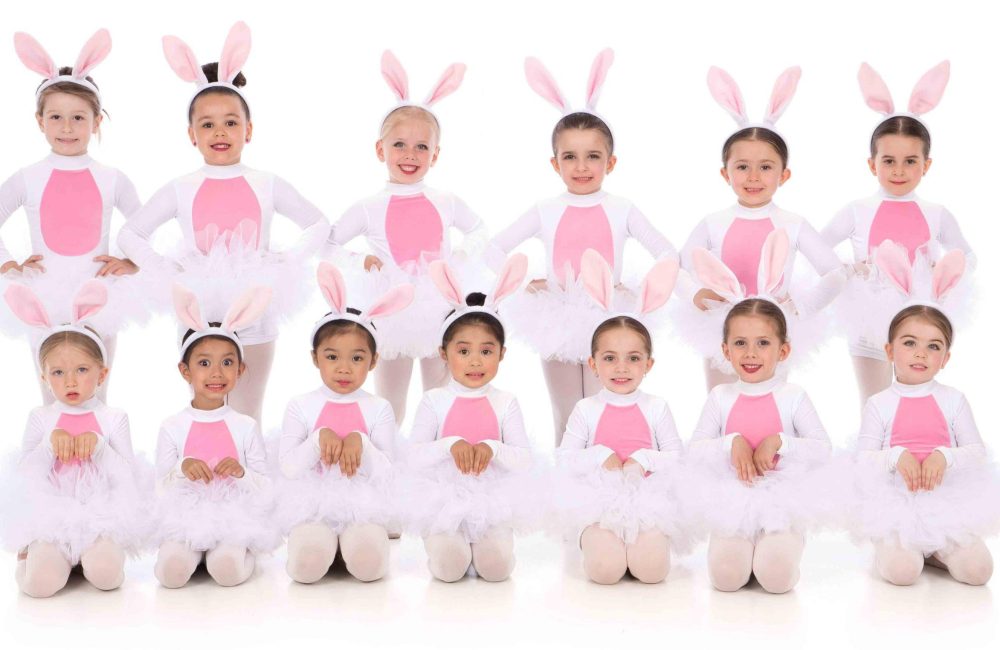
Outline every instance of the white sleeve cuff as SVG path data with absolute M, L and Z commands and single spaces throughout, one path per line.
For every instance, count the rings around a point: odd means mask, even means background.
M 645 449 L 641 449 L 634 452 L 628 457 L 640 465 L 645 472 L 651 472 L 651 463 L 646 450 Z
M 780 445 L 777 451 L 778 452 L 784 451 L 787 456 L 789 448 L 788 443 L 788 439 L 784 432 L 779 432 L 778 435 L 780 441 Z
M 906 448 L 902 446 L 892 446 L 888 451 L 889 469 L 891 472 L 895 472 L 898 463 L 901 456 L 906 450 Z
M 939 452 L 944 456 L 946 462 L 946 467 L 950 468 L 954 465 L 955 458 L 953 450 L 949 447 L 940 446 L 934 449 Z
M 486 444 L 491 450 L 495 459 L 501 446 L 500 441 L 496 440 L 485 440 L 481 442 Z
M 736 436 L 741 435 L 737 432 L 732 432 L 734 433 L 726 434 L 723 438 L 723 449 L 727 454 L 731 454 L 732 450 L 733 441 Z

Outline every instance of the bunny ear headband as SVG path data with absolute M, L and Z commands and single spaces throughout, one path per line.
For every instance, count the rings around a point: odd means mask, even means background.
M 429 275 L 438 289 L 454 310 L 445 320 L 441 328 L 442 335 L 457 319 L 471 313 L 485 313 L 497 319 L 504 331 L 508 330 L 498 311 L 499 303 L 520 289 L 528 270 L 528 258 L 522 253 L 516 253 L 508 258 L 499 274 L 494 287 L 483 306 L 471 306 L 466 304 L 466 296 L 454 272 L 445 262 L 438 260 L 431 262 L 428 268 Z
M 539 95 L 558 109 L 564 116 L 576 112 L 560 90 L 554 78 L 539 60 L 533 57 L 527 57 L 524 64 L 525 72 L 529 86 Z M 586 88 L 585 106 L 580 112 L 588 113 L 596 116 L 607 124 L 603 117 L 596 112 L 596 106 L 609 69 L 614 61 L 614 53 L 612 49 L 606 48 L 597 55 L 592 65 Z
M 313 325 L 310 340 L 315 339 L 316 334 L 325 325 L 336 320 L 346 320 L 359 324 L 378 341 L 378 334 L 372 320 L 389 316 L 405 309 L 412 303 L 414 295 L 414 286 L 410 284 L 403 284 L 393 288 L 380 297 L 370 306 L 359 314 L 348 312 L 346 287 L 341 273 L 337 267 L 327 262 L 320 262 L 317 271 L 317 280 L 323 296 L 332 311 Z
M 27 68 L 42 75 L 46 79 L 36 91 L 36 97 L 47 88 L 56 83 L 69 82 L 85 87 L 100 98 L 99 89 L 86 78 L 91 71 L 108 56 L 111 49 L 111 40 L 109 32 L 105 29 L 99 29 L 83 46 L 72 69 L 72 74 L 60 75 L 58 67 L 38 41 L 23 31 L 15 33 L 14 38 L 15 51 L 22 62 Z
M 715 101 L 727 111 L 737 123 L 738 127 L 733 133 L 749 128 L 758 127 L 767 129 L 778 133 L 775 124 L 794 97 L 801 74 L 801 68 L 794 66 L 785 70 L 776 81 L 762 122 L 751 122 L 748 118 L 743 98 L 738 86 L 731 76 L 720 68 L 714 66 L 709 69 L 707 80 L 710 92 Z
M 776 295 L 784 283 L 783 273 L 790 253 L 790 242 L 786 231 L 781 227 L 769 233 L 763 245 L 758 269 L 757 292 L 749 292 L 746 287 L 742 286 L 733 271 L 708 250 L 699 247 L 693 250 L 692 257 L 695 274 L 702 285 L 720 295 L 731 305 L 751 297 L 762 298 L 780 305 Z
M 914 263 L 904 247 L 890 240 L 884 240 L 875 251 L 875 263 L 879 270 L 907 301 L 901 308 L 916 305 L 928 305 L 944 311 L 943 302 L 955 287 L 962 281 L 966 267 L 966 258 L 961 250 L 953 249 L 948 252 L 929 269 L 929 264 Z M 924 258 L 917 262 L 927 262 Z
M 386 117 L 399 108 L 406 106 L 416 106 L 425 110 L 437 119 L 431 107 L 445 97 L 456 91 L 462 83 L 466 69 L 466 65 L 461 63 L 454 63 L 448 66 L 426 97 L 422 102 L 415 102 L 410 100 L 408 76 L 402 65 L 391 51 L 387 50 L 382 54 L 381 65 L 381 74 L 397 99 L 397 105 L 388 111 L 380 124 L 384 124 Z
M 235 92 L 247 103 L 247 98 L 242 89 L 234 85 L 233 81 L 242 69 L 250 53 L 251 41 L 250 28 L 241 20 L 232 26 L 224 43 L 221 55 L 218 62 L 218 81 L 209 82 L 190 47 L 176 36 L 165 36 L 162 40 L 163 51 L 169 65 L 182 80 L 196 84 L 196 90 L 191 99 L 193 101 L 196 96 L 208 88 L 221 87 Z
M 107 303 L 108 293 L 104 283 L 94 278 L 83 283 L 73 299 L 70 323 L 53 326 L 48 313 L 39 297 L 27 286 L 15 283 L 10 284 L 4 294 L 4 299 L 17 318 L 27 325 L 45 330 L 47 338 L 61 332 L 75 332 L 88 337 L 96 343 L 101 353 L 103 362 L 108 363 L 107 350 L 101 337 L 92 330 L 84 326 L 85 322 L 100 313 Z
M 604 321 L 619 316 L 626 316 L 642 322 L 647 315 L 661 308 L 671 296 L 679 274 L 679 262 L 673 258 L 660 259 L 646 275 L 640 287 L 634 310 L 630 312 L 614 312 L 614 300 L 613 271 L 601 254 L 592 249 L 588 249 L 582 254 L 580 278 L 587 293 L 607 315 Z
M 893 117 L 902 116 L 910 117 L 922 123 L 920 116 L 930 111 L 938 105 L 949 80 L 950 72 L 950 62 L 945 60 L 932 68 L 923 75 L 913 88 L 906 112 L 897 111 L 887 86 L 881 76 L 868 63 L 862 63 L 858 73 L 858 80 L 865 102 L 869 107 L 882 115 L 882 121 Z
M 235 331 L 244 328 L 257 321 L 266 310 L 271 300 L 273 292 L 271 288 L 262 286 L 249 289 L 236 299 L 229 307 L 219 326 L 210 326 L 207 319 L 202 316 L 202 311 L 195 293 L 178 284 L 174 284 L 172 293 L 176 313 L 182 325 L 194 332 L 181 343 L 180 354 L 182 358 L 186 352 L 196 341 L 207 336 L 220 336 L 230 340 L 236 345 L 242 358 L 243 347 Z

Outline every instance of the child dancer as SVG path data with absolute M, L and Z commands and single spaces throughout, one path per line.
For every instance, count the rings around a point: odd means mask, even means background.
M 627 572 L 644 583 L 660 583 L 669 573 L 671 548 L 678 550 L 686 546 L 686 535 L 675 483 L 678 478 L 678 461 L 682 448 L 670 409 L 664 400 L 643 392 L 638 388 L 653 364 L 651 335 L 642 320 L 665 304 L 673 290 L 679 269 L 676 259 L 662 260 L 655 265 L 642 285 L 638 307 L 634 312 L 613 315 L 613 272 L 598 252 L 588 249 L 581 259 L 581 277 L 586 287 L 606 316 L 593 331 L 589 367 L 604 387 L 597 395 L 580 400 L 573 410 L 556 456 L 562 470 L 556 517 L 566 520 L 580 537 L 585 573 L 590 580 L 600 584 L 616 584 Z
M 181 79 L 195 83 L 197 90 L 188 104 L 188 137 L 203 157 L 205 165 L 196 172 L 177 178 L 158 191 L 121 231 L 118 244 L 143 268 L 161 266 L 164 260 L 151 246 L 149 239 L 160 226 L 174 218 L 179 221 L 187 254 L 177 263 L 192 275 L 239 277 L 267 265 L 268 283 L 282 302 L 249 330 L 240 333 L 248 365 L 254 369 L 232 396 L 231 407 L 260 421 L 263 396 L 273 359 L 279 311 L 286 314 L 294 287 L 302 284 L 292 262 L 302 262 L 321 246 L 329 225 L 322 213 L 284 180 L 270 173 L 251 169 L 241 163 L 243 147 L 251 141 L 253 128 L 247 97 L 242 89 L 247 82 L 241 71 L 250 50 L 250 31 L 241 21 L 229 31 L 219 62 L 198 66 L 191 48 L 174 36 L 163 37 L 163 49 L 168 62 Z M 275 211 L 289 218 L 304 230 L 296 246 L 275 255 L 269 254 L 271 222 Z
M 329 240 L 333 254 L 343 265 L 365 270 L 371 295 L 381 295 L 391 287 L 412 283 L 417 287 L 414 304 L 402 314 L 380 320 L 382 339 L 379 368 L 375 375 L 377 394 L 390 402 L 398 422 L 404 418 L 414 359 L 419 359 L 423 391 L 445 385 L 448 373 L 438 354 L 438 326 L 449 310 L 427 275 L 427 262 L 459 255 L 471 260 L 479 256 L 488 239 L 488 231 L 482 220 L 457 196 L 425 186 L 424 178 L 437 161 L 440 151 L 440 124 L 431 107 L 460 87 L 466 68 L 464 64 L 451 64 L 421 104 L 410 100 L 407 74 L 392 52 L 385 51 L 381 60 L 382 74 L 399 103 L 383 118 L 375 150 L 378 160 L 387 166 L 388 182 L 381 191 L 352 205 L 333 226 Z M 341 248 L 359 236 L 364 236 L 371 252 L 365 255 Z M 464 233 L 463 252 L 451 250 L 449 231 L 453 227 Z
M 344 281 L 338 269 L 326 262 L 319 263 L 318 282 L 331 311 L 314 325 L 312 333 L 312 358 L 324 384 L 319 389 L 292 399 L 288 405 L 281 434 L 279 454 L 281 471 L 287 481 L 282 484 L 276 514 L 288 536 L 287 574 L 299 583 L 315 583 L 327 573 L 339 549 L 349 573 L 364 582 L 379 580 L 387 570 L 389 555 L 387 527 L 394 521 L 390 492 L 397 425 L 389 403 L 362 390 L 367 375 L 378 363 L 377 338 L 380 334 L 374 322 L 406 308 L 413 298 L 413 285 L 401 285 L 362 312 L 348 307 Z
M 175 307 L 181 323 L 189 329 L 181 339 L 179 371 L 191 387 L 193 398 L 189 406 L 164 421 L 158 436 L 156 466 L 161 493 L 157 510 L 154 542 L 160 546 L 154 574 L 164 587 L 177 588 L 185 586 L 202 559 L 214 581 L 223 586 L 238 586 L 253 574 L 256 554 L 273 550 L 281 540 L 270 520 L 269 485 L 264 446 L 258 426 L 252 418 L 236 412 L 225 402 L 245 371 L 244 350 L 236 331 L 246 328 L 267 310 L 271 289 L 261 287 L 248 291 L 232 303 L 221 323 L 207 321 L 194 294 L 178 285 L 174 290 Z
M 555 198 L 541 201 L 493 239 L 488 255 L 493 265 L 525 240 L 538 237 L 546 250 L 546 279 L 531 282 L 532 292 L 517 298 L 509 308 L 512 328 L 539 352 L 552 406 L 556 443 L 561 439 L 570 412 L 581 398 L 595 394 L 601 387 L 585 365 L 590 353 L 586 346 L 598 310 L 577 283 L 582 254 L 588 249 L 597 250 L 612 267 L 616 286 L 621 280 L 625 240 L 635 238 L 654 258 L 677 257 L 672 245 L 629 200 L 602 191 L 603 180 L 616 166 L 612 131 L 594 109 L 614 56 L 609 48 L 597 55 L 590 73 L 585 109 L 574 112 L 543 65 L 532 57 L 524 63 L 529 86 L 564 114 L 553 130 L 551 165 L 565 184 L 567 192 Z M 625 290 L 622 297 L 631 300 Z
M 144 502 L 146 498 L 133 472 L 134 459 L 127 414 L 104 405 L 96 395 L 108 374 L 104 340 L 88 325 L 103 308 L 108 297 L 104 283 L 94 279 L 83 282 L 73 302 L 72 322 L 54 327 L 47 309 L 29 287 L 12 283 L 3 294 L 6 301 L 19 320 L 44 332 L 37 353 L 44 381 L 56 400 L 51 404 L 34 409 L 29 416 L 14 484 L 4 487 L 2 536 L 6 547 L 19 550 L 16 578 L 21 591 L 33 597 L 50 597 L 65 586 L 72 567 L 79 564 L 86 579 L 100 590 L 114 590 L 123 583 L 125 554 L 137 552 L 144 539 Z
M 875 543 L 877 570 L 884 579 L 896 585 L 913 585 L 926 563 L 945 569 L 958 581 L 972 585 L 984 585 L 992 575 L 993 559 L 981 538 L 995 533 L 1000 525 L 1000 505 L 996 498 L 1000 485 L 995 466 L 987 464 L 986 452 L 968 402 L 961 392 L 934 380 L 949 360 L 954 336 L 952 324 L 943 311 L 965 271 L 964 253 L 954 249 L 939 259 L 931 272 L 927 260 L 919 255 L 915 268 L 910 262 L 907 249 L 886 240 L 873 252 L 880 274 L 897 289 L 895 307 L 906 304 L 891 320 L 885 351 L 896 377 L 890 387 L 869 398 L 864 409 L 858 443 L 858 467 L 855 535 Z
M 87 278 L 133 274 L 137 269 L 132 261 L 110 253 L 111 214 L 116 207 L 127 219 L 142 207 L 133 184 L 121 171 L 98 163 L 88 155 L 90 136 L 100 133 L 103 111 L 99 90 L 90 73 L 110 53 L 111 43 L 109 32 L 101 28 L 83 46 L 73 67 L 58 67 L 38 42 L 27 34 L 18 32 L 14 37 L 15 50 L 26 67 L 43 76 L 44 80 L 36 90 L 36 120 L 52 151 L 44 160 L 17 171 L 0 186 L 0 226 L 18 209 L 23 207 L 29 223 L 31 256 L 18 263 L 0 240 L 0 272 L 13 279 L 14 273 L 33 285 L 40 281 L 37 274 L 44 271 L 53 283 L 72 282 L 75 289 Z M 108 366 L 114 358 L 115 331 L 103 331 L 105 348 L 109 351 Z M 42 381 L 41 387 L 45 404 L 52 404 L 53 395 Z M 108 382 L 104 381 L 99 390 L 99 399 L 105 400 Z M 49 295 L 45 287 L 35 287 L 38 294 Z M 34 349 L 41 340 L 32 340 Z
M 906 112 L 896 111 L 886 84 L 868 64 L 862 64 L 858 77 L 865 103 L 883 117 L 871 136 L 868 166 L 880 185 L 877 194 L 850 203 L 839 211 L 821 233 L 831 247 L 850 239 L 854 259 L 853 272 L 841 303 L 862 406 L 873 395 L 889 387 L 893 371 L 884 354 L 885 320 L 871 318 L 870 313 L 879 306 L 881 286 L 872 272 L 871 253 L 883 240 L 891 240 L 906 247 L 912 262 L 918 250 L 926 250 L 933 260 L 939 257 L 942 250 L 959 249 L 965 253 L 970 264 L 974 265 L 975 259 L 953 215 L 943 206 L 922 200 L 914 192 L 931 165 L 930 151 L 931 137 L 921 116 L 937 106 L 949 80 L 950 64 L 946 60 L 927 72 L 914 87 Z
M 799 67 L 788 68 L 776 81 L 763 122 L 754 124 L 748 119 L 743 99 L 736 82 L 723 70 L 712 66 L 708 74 L 708 83 L 712 96 L 737 122 L 739 128 L 727 138 L 723 146 L 721 175 L 737 196 L 736 205 L 706 217 L 695 227 L 681 251 L 682 266 L 693 274 L 692 252 L 697 248 L 707 249 L 728 266 L 747 296 L 762 292 L 757 276 L 763 243 L 769 233 L 782 228 L 788 236 L 790 249 L 783 271 L 786 289 L 777 300 L 791 303 L 785 311 L 813 315 L 834 299 L 845 283 L 841 264 L 830 247 L 806 220 L 775 205 L 772 199 L 776 191 L 792 176 L 788 165 L 788 148 L 784 139 L 775 129 L 775 124 L 793 98 L 801 72 Z M 681 284 L 682 301 L 678 309 L 680 333 L 705 356 L 706 383 L 709 390 L 721 383 L 735 381 L 731 366 L 719 355 L 718 328 L 708 311 L 719 308 L 725 313 L 732 304 L 719 306 L 724 297 L 706 287 L 688 281 Z M 789 296 L 787 279 L 792 277 L 796 251 L 800 251 L 822 279 L 810 290 Z M 797 356 L 801 358 L 807 350 L 800 332 L 796 332 Z
M 410 530 L 423 537 L 430 571 L 434 577 L 447 583 L 459 580 L 473 567 L 479 576 L 491 582 L 506 580 L 514 569 L 513 533 L 526 519 L 538 494 L 533 492 L 525 473 L 533 463 L 522 415 L 516 397 L 491 385 L 505 354 L 505 330 L 496 308 L 499 302 L 519 289 L 527 269 L 527 258 L 518 253 L 504 265 L 491 296 L 463 292 L 453 271 L 442 261 L 431 263 L 429 272 L 454 311 L 444 320 L 440 354 L 452 375 L 448 386 L 427 391 L 418 407 L 410 437 L 411 448 L 409 456 L 413 483 L 403 496 L 400 509 Z

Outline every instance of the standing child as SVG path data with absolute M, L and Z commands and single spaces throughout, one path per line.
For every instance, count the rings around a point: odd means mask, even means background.
M 375 375 L 377 393 L 390 402 L 398 422 L 404 418 L 414 359 L 419 359 L 423 390 L 439 387 L 447 382 L 447 369 L 438 356 L 438 325 L 449 310 L 427 275 L 427 263 L 461 254 L 451 249 L 449 230 L 454 227 L 463 233 L 464 258 L 478 258 L 489 236 L 484 222 L 456 195 L 425 186 L 424 178 L 437 161 L 440 151 L 440 124 L 432 106 L 459 88 L 465 72 L 465 64 L 451 64 L 422 103 L 410 101 L 407 74 L 392 52 L 385 51 L 382 58 L 382 74 L 399 102 L 383 119 L 374 149 L 378 160 L 386 165 L 388 180 L 383 190 L 352 205 L 333 226 L 329 240 L 335 256 L 344 259 L 345 264 L 364 270 L 373 295 L 380 295 L 391 287 L 413 283 L 416 287 L 415 303 L 403 313 L 380 321 L 383 337 L 379 367 Z M 365 237 L 371 253 L 361 255 L 341 248 L 360 235 Z
M 922 200 L 914 192 L 930 168 L 931 136 L 921 116 L 937 106 L 949 80 L 950 64 L 945 60 L 927 72 L 914 87 L 906 112 L 897 111 L 885 82 L 868 64 L 862 64 L 858 77 L 865 103 L 883 116 L 871 135 L 868 167 L 880 186 L 877 194 L 850 203 L 839 211 L 821 233 L 831 247 L 849 239 L 853 253 L 853 273 L 842 301 L 847 336 L 862 405 L 873 395 L 889 387 L 892 380 L 892 368 L 884 354 L 885 321 L 870 316 L 882 300 L 879 292 L 883 286 L 873 274 L 872 253 L 885 239 L 905 246 L 912 263 L 918 251 L 924 251 L 933 260 L 939 258 L 942 250 L 959 249 L 965 253 L 969 262 L 974 265 L 975 259 L 953 215 L 943 206 Z

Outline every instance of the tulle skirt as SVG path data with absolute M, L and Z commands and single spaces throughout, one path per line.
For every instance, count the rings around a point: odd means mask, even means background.
M 275 521 L 282 534 L 287 535 L 297 525 L 309 523 L 321 523 L 327 525 L 338 535 L 352 524 L 375 524 L 387 528 L 399 518 L 393 507 L 393 476 L 389 471 L 380 476 L 370 476 L 360 470 L 354 477 L 343 476 L 338 466 L 334 465 L 307 472 L 302 478 L 293 479 L 280 478 L 276 480 L 276 498 Z

